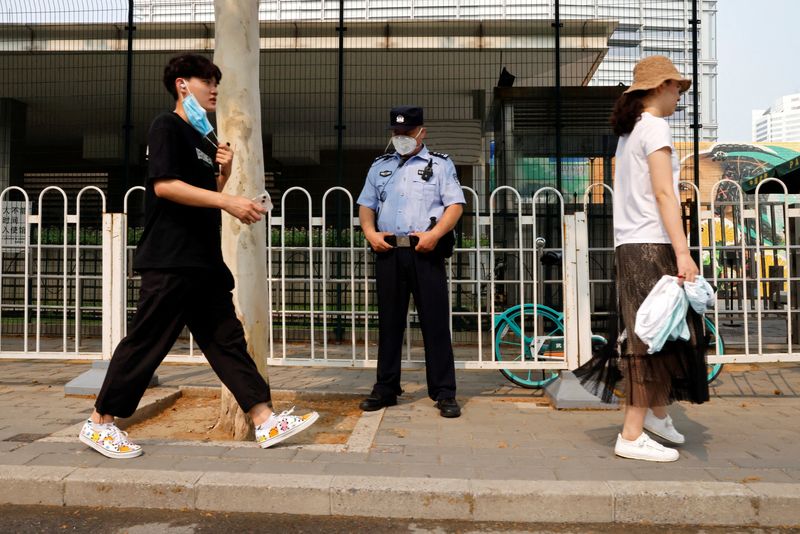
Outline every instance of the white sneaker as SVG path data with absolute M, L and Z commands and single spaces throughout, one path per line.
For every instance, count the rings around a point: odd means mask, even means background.
M 310 412 L 302 416 L 290 415 L 294 412 L 294 407 L 279 414 L 274 414 L 264 423 L 255 428 L 256 442 L 263 448 L 268 448 L 311 426 L 317 420 L 319 416 L 317 412 Z
M 135 444 L 129 440 L 127 432 L 121 431 L 113 422 L 104 424 L 94 424 L 89 418 L 83 426 L 79 435 L 80 441 L 107 457 L 115 459 L 124 459 L 138 457 L 143 453 L 141 446 Z
M 622 438 L 621 433 L 617 439 L 614 451 L 616 455 L 625 458 L 657 462 L 671 462 L 679 459 L 679 454 L 677 450 L 665 447 L 653 440 L 644 432 L 635 440 L 631 441 Z
M 675 429 L 671 417 L 667 414 L 664 419 L 660 419 L 653 414 L 652 410 L 648 409 L 644 422 L 644 429 L 659 437 L 664 439 L 674 444 L 685 444 L 685 436 L 680 433 Z

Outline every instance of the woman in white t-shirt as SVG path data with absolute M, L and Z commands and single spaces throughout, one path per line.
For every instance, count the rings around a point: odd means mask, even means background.
M 680 280 L 693 281 L 700 272 L 690 253 L 681 216 L 678 190 L 679 164 L 666 118 L 672 115 L 681 96 L 690 86 L 690 81 L 683 78 L 667 57 L 653 56 L 639 61 L 634 70 L 634 82 L 617 101 L 611 119 L 615 134 L 620 135 L 616 154 L 614 192 L 614 224 L 616 279 L 622 341 L 594 357 L 576 373 L 584 382 L 593 381 L 604 386 L 603 396 L 608 399 L 618 379 L 622 379 L 626 405 L 623 429 L 616 439 L 615 452 L 620 457 L 661 462 L 676 461 L 679 457 L 678 451 L 664 446 L 650 438 L 645 430 L 672 444 L 682 444 L 685 438 L 675 428 L 665 407 L 678 399 L 700 404 L 708 400 L 705 357 L 705 339 L 702 318 L 690 310 L 687 320 L 691 334 L 691 340 L 667 342 L 657 354 L 647 354 L 647 347 L 634 332 L 636 312 L 648 294 L 663 275 L 677 275 Z

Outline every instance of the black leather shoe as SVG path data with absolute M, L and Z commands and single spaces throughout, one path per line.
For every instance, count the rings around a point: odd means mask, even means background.
M 358 407 L 363 411 L 375 411 L 385 407 L 393 406 L 397 404 L 397 399 L 395 396 L 389 397 L 380 397 L 372 395 L 362 401 Z
M 461 409 L 458 403 L 455 398 L 450 398 L 446 399 L 442 399 L 437 402 L 436 406 L 440 411 L 440 416 L 448 418 L 458 418 L 461 414 Z

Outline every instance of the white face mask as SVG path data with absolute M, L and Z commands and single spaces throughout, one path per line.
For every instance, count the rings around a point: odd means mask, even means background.
M 391 141 L 397 153 L 402 156 L 405 156 L 413 152 L 417 146 L 417 138 L 422 130 L 420 130 L 415 137 L 404 135 L 396 135 L 392 136 Z

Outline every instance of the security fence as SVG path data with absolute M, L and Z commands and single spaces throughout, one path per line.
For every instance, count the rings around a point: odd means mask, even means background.
M 682 164 L 681 175 L 705 200 L 717 179 L 700 180 L 700 141 L 716 141 L 716 0 L 261 0 L 259 4 L 261 113 L 265 164 L 264 186 L 276 200 L 268 234 L 272 334 L 271 363 L 340 359 L 342 365 L 373 361 L 376 332 L 372 262 L 352 209 L 371 162 L 386 149 L 388 108 L 402 103 L 424 106 L 428 146 L 451 155 L 470 204 L 459 228 L 456 253 L 449 263 L 453 332 L 458 359 L 468 366 L 492 365 L 497 353 L 519 350 L 521 361 L 531 331 L 536 337 L 538 366 L 565 367 L 564 356 L 586 353 L 577 329 L 567 328 L 567 340 L 541 342 L 588 309 L 574 300 L 588 291 L 591 330 L 603 336 L 614 316 L 610 194 L 616 141 L 607 122 L 610 111 L 639 58 L 666 54 L 693 83 L 670 120 Z M 123 333 L 138 296 L 138 280 L 128 266 L 143 223 L 143 185 L 147 174 L 146 132 L 153 117 L 175 105 L 160 81 L 167 60 L 180 52 L 215 53 L 214 0 L 0 0 L 0 191 L 4 190 L 0 274 L 0 351 L 3 356 L 102 357 Z M 727 182 L 712 207 L 686 201 L 684 219 L 695 242 L 702 232 L 699 216 L 726 206 L 732 240 L 705 254 L 721 268 L 720 294 L 727 299 L 720 321 L 751 314 L 762 290 L 773 299 L 762 312 L 789 306 L 784 285 L 747 283 L 763 270 L 779 279 L 779 250 L 751 251 L 756 235 L 778 232 L 765 248 L 780 243 L 780 225 L 755 228 L 752 201 L 737 209 Z M 200 360 L 187 333 L 170 357 Z M 581 235 L 582 213 L 588 221 L 588 251 L 569 240 Z M 417 335 L 412 328 L 406 351 L 411 360 L 418 358 Z M 532 304 L 553 310 L 552 315 L 527 317 Z M 790 212 L 775 203 L 769 216 L 776 220 Z M 738 180 L 748 177 L 735 169 L 725 175 Z M 128 239 L 107 241 L 115 231 Z M 719 159 L 723 149 L 708 152 Z
M 458 230 L 456 251 L 448 263 L 451 327 L 459 368 L 524 369 L 545 373 L 575 367 L 590 356 L 593 344 L 608 337 L 616 317 L 611 225 L 595 223 L 612 216 L 613 192 L 598 183 L 584 191 L 582 205 L 568 205 L 554 188 L 541 188 L 529 199 L 505 185 L 492 192 L 488 210 L 480 209 L 478 193 L 464 186 L 467 206 Z M 124 214 L 104 214 L 99 239 L 85 227 L 80 205 L 65 204 L 58 244 L 47 244 L 42 219 L 31 210 L 49 196 L 63 198 L 64 192 L 55 187 L 30 200 L 24 190 L 11 187 L 0 193 L 0 211 L 21 202 L 24 207 L 18 214 L 20 240 L 0 245 L 0 358 L 107 358 L 122 335 L 138 294 L 138 279 L 130 269 L 131 232 Z M 285 212 L 306 210 L 305 226 L 292 228 L 280 214 L 268 216 L 267 253 L 270 338 L 269 363 L 275 365 L 373 366 L 376 362 L 377 312 L 374 291 L 374 257 L 362 237 L 350 192 L 335 187 L 325 192 L 322 202 L 314 202 L 309 191 L 295 186 L 274 203 Z M 711 363 L 781 361 L 799 361 L 797 244 L 800 216 L 797 198 L 789 195 L 736 195 L 735 200 L 717 201 L 719 187 L 740 187 L 728 179 L 714 184 L 710 200 L 704 201 L 693 183 L 683 182 L 682 203 L 687 213 L 694 213 L 700 233 L 688 235 L 706 278 L 717 286 L 717 304 L 706 316 L 722 344 L 711 350 Z M 349 210 L 348 226 L 337 240 L 326 220 L 326 205 L 335 203 L 335 195 L 342 195 Z M 405 365 L 417 365 L 423 361 L 417 315 L 411 311 L 406 336 Z M 171 361 L 204 362 L 187 332 L 169 355 Z M 81 202 L 96 194 L 102 203 L 105 194 L 95 188 L 80 191 Z M 126 198 L 142 194 L 137 187 Z M 247 280 L 239 280 L 239 286 L 246 291 Z
M 387 146 L 385 127 L 390 106 L 413 103 L 425 107 L 429 146 L 452 157 L 463 184 L 475 190 L 484 210 L 495 187 L 509 185 L 527 197 L 543 186 L 556 188 L 570 204 L 576 202 L 590 183 L 610 183 L 615 140 L 608 125 L 608 113 L 622 86 L 631 83 L 633 66 L 641 57 L 665 53 L 694 84 L 670 120 L 682 156 L 696 156 L 699 141 L 716 141 L 716 0 L 262 0 L 259 4 L 261 109 L 266 185 L 275 198 L 301 180 L 316 202 L 331 185 L 358 192 L 370 163 Z M 214 0 L 3 0 L 0 4 L 0 189 L 13 184 L 35 194 L 51 184 L 63 188 L 71 200 L 85 184 L 104 188 L 110 209 L 120 210 L 125 190 L 144 183 L 147 166 L 146 134 L 152 117 L 174 106 L 160 79 L 168 58 L 185 51 L 214 55 Z M 685 167 L 683 178 L 697 183 L 696 168 Z M 337 203 L 327 214 L 337 221 L 345 207 Z M 290 225 L 299 226 L 303 214 L 286 213 Z

